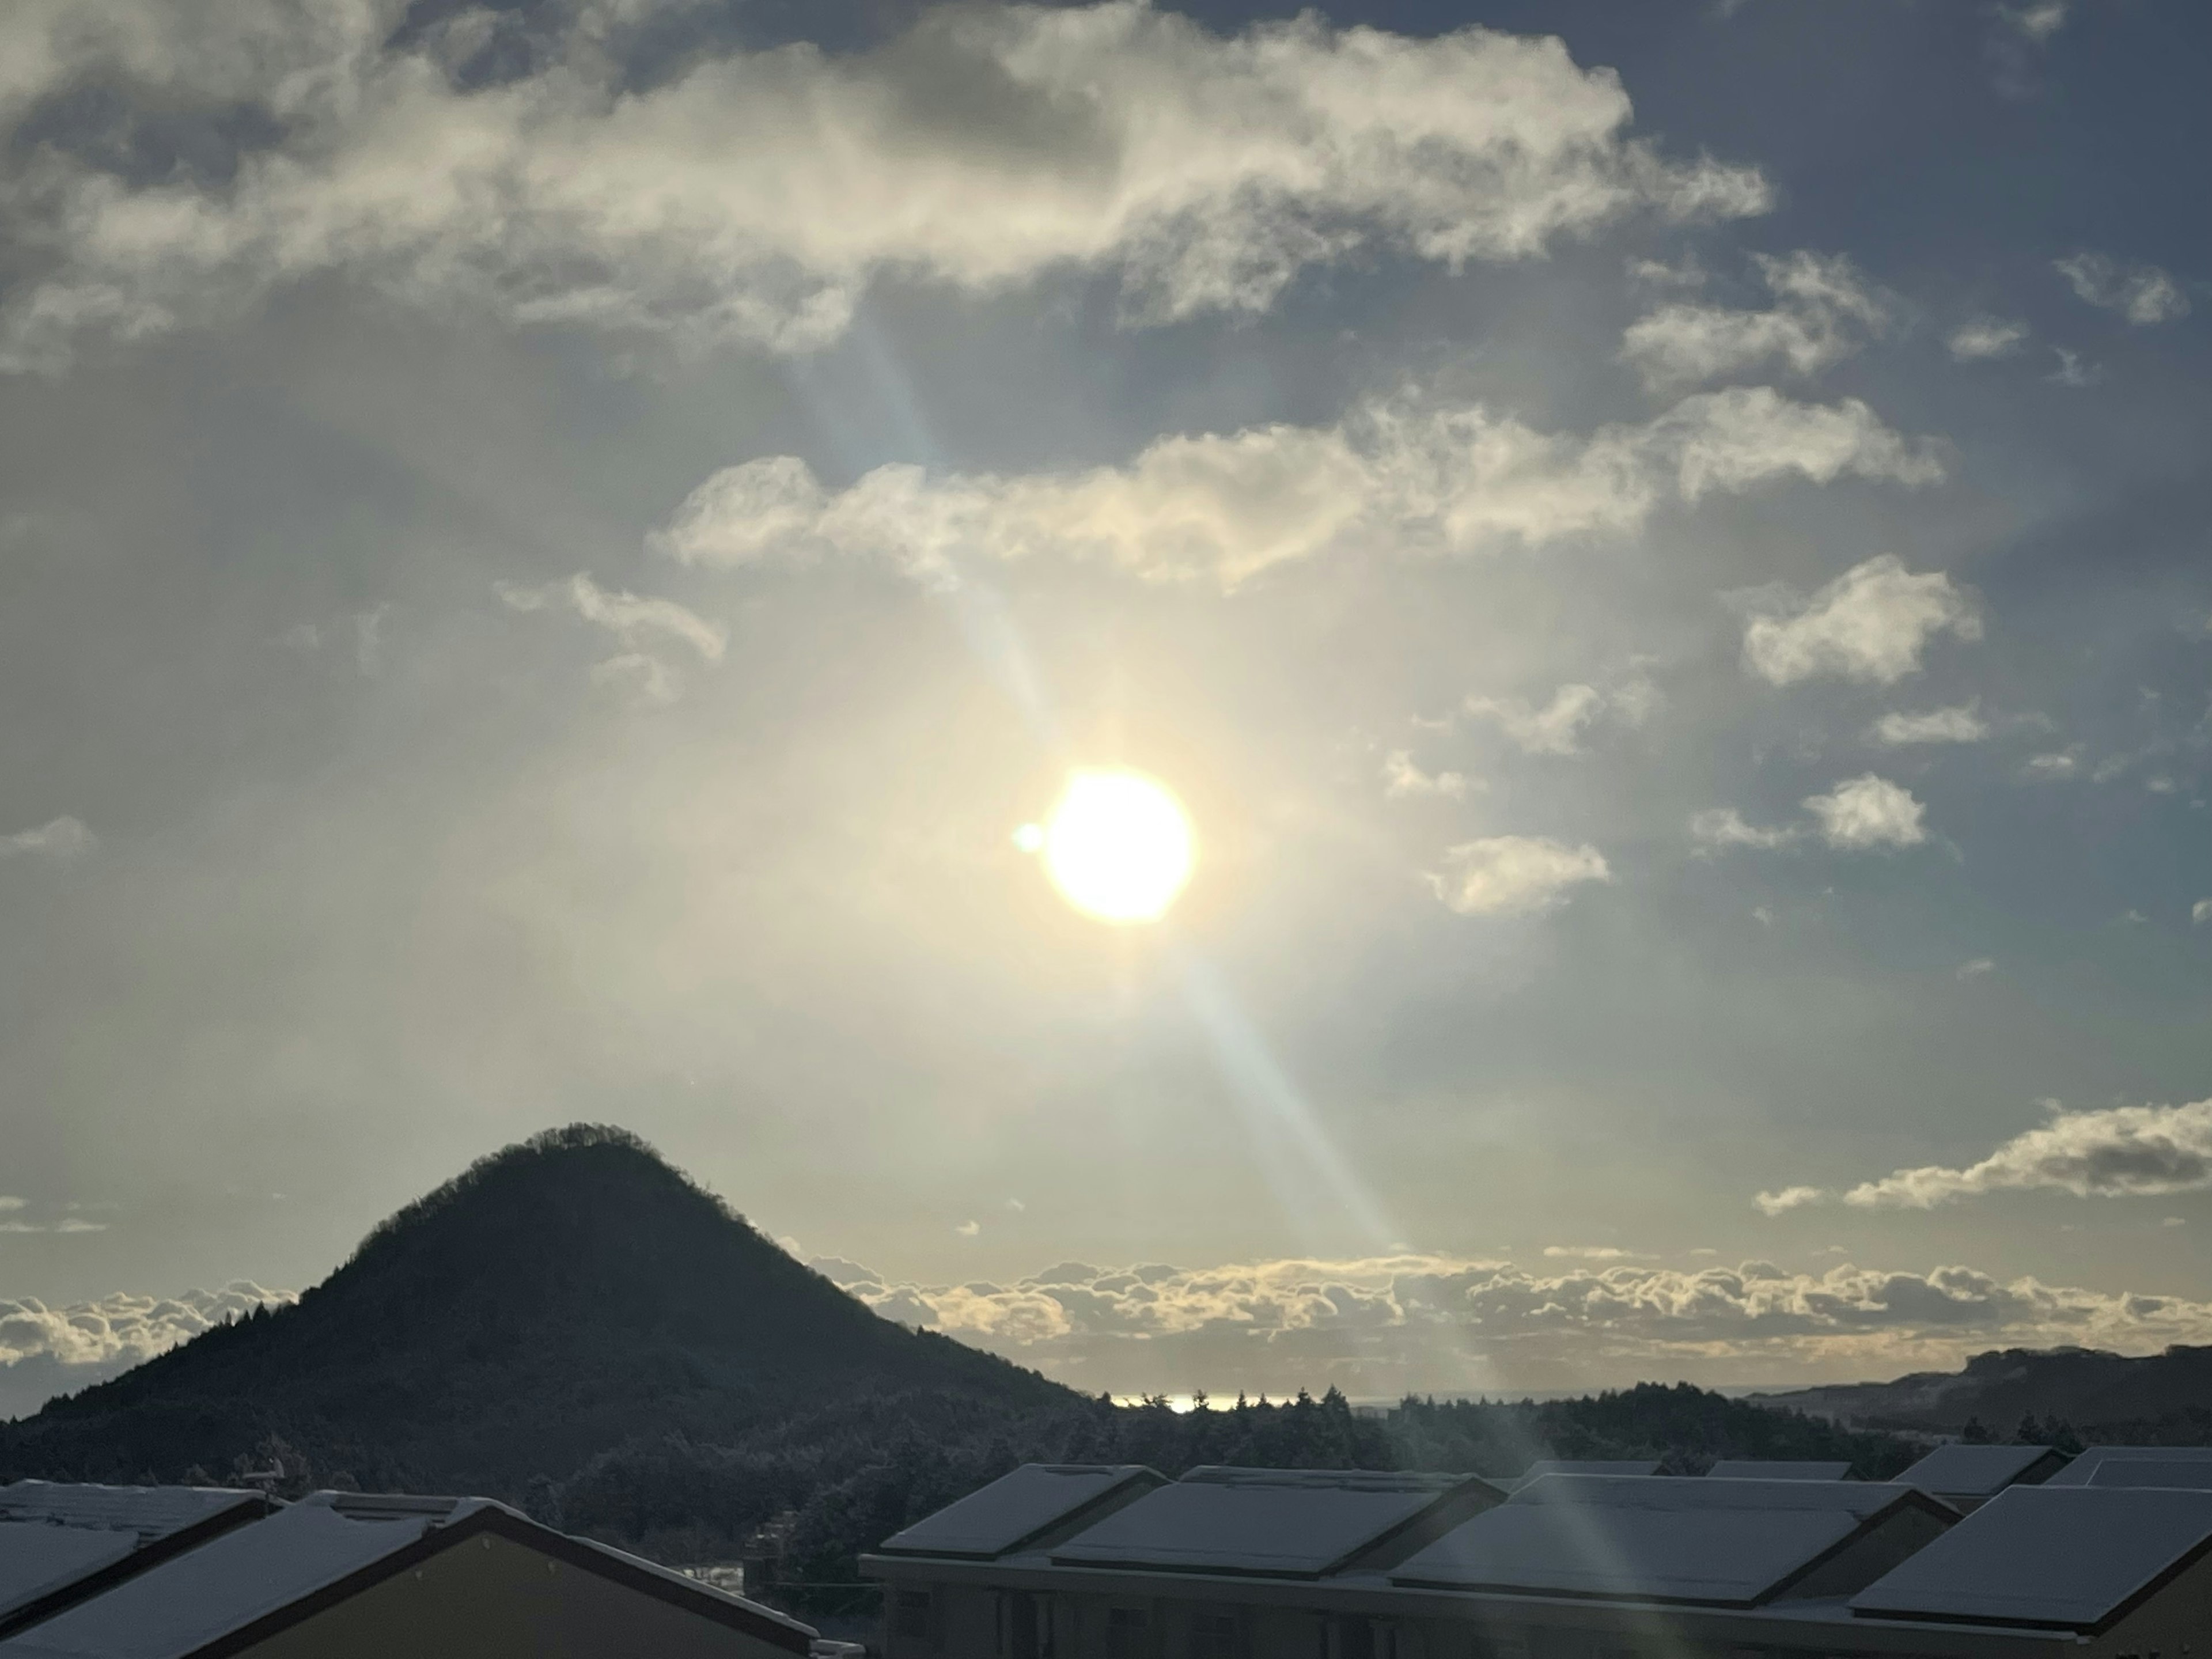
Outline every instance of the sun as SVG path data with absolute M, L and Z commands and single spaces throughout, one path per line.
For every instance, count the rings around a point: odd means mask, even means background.
M 1073 908 L 1097 920 L 1119 926 L 1156 921 L 1170 908 L 1189 879 L 1195 860 L 1195 837 L 1189 817 L 1172 792 L 1154 779 L 1123 769 L 1084 769 L 1073 773 L 1042 827 L 1025 827 L 1017 842 L 1040 854 L 1051 880 Z

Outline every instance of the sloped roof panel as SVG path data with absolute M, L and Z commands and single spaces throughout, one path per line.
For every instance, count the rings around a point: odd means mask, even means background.
M 1202 1468 L 1144 1496 L 1054 1549 L 1051 1559 L 1061 1565 L 1310 1577 L 1322 1575 L 1418 1517 L 1448 1494 L 1481 1485 L 1466 1477 L 1361 1472 L 1280 1471 Z
M 1903 1502 L 1924 1502 L 1898 1486 L 1869 1483 L 1734 1480 L 1707 1481 L 1556 1475 L 1533 1482 L 1504 1504 L 1468 1521 L 1404 1563 L 1389 1576 L 1399 1585 L 1597 1596 L 1732 1606 L 1755 1606 L 1881 1513 Z
M 1730 1479 L 1755 1479 L 1809 1481 L 1842 1480 L 1848 1476 L 1851 1465 L 1847 1462 L 1828 1462 L 1771 1460 L 1719 1460 L 1707 1472 L 1707 1478 Z
M 2212 1447 L 2136 1447 L 2101 1445 L 2090 1447 L 2080 1454 L 2064 1468 L 2053 1474 L 2046 1484 L 2063 1486 L 2108 1484 L 2098 1478 L 2098 1471 L 2109 1462 L 2148 1460 L 2166 1462 L 2202 1461 L 2212 1462 Z
M 22 1480 L 0 1488 L 0 1520 L 44 1522 L 78 1528 L 134 1533 L 139 1542 L 152 1542 L 231 1510 L 266 1507 L 270 1501 L 258 1492 L 222 1488 L 121 1486 Z
M 882 1553 L 991 1559 L 1019 1547 L 1121 1486 L 1159 1476 L 1143 1466 L 1028 1464 L 1022 1467 L 894 1535 L 879 1547 Z
M 2142 1487 L 2212 1490 L 2212 1460 L 2154 1458 L 2104 1459 L 2090 1474 L 2088 1485 L 2095 1488 Z
M 73 1528 L 38 1522 L 0 1522 L 0 1615 L 5 1615 L 55 1593 L 128 1556 L 137 1547 L 137 1539 L 129 1532 Z
M 2168 1572 L 2212 1545 L 2212 1492 L 2046 1485 L 2008 1488 L 1851 1600 L 1851 1608 L 1859 1616 L 1963 1620 L 2091 1631 L 2116 1616 Z
M 1988 1496 L 2008 1487 L 2040 1461 L 2055 1455 L 2051 1448 L 2036 1445 L 1974 1445 L 1960 1443 L 1938 1447 L 1897 1477 L 1898 1482 L 1935 1493 L 1962 1497 Z

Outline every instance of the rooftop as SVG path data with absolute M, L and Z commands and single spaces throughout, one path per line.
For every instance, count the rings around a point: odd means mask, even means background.
M 2194 1479 L 2185 1481 L 2129 1482 L 2125 1474 L 2108 1475 L 2105 1472 L 2108 1465 L 2118 1462 L 2150 1462 L 2171 1465 L 2197 1462 L 2212 1464 L 2212 1447 L 2154 1447 L 2093 1446 L 2084 1450 L 2063 1469 L 2052 1475 L 2047 1484 L 2058 1486 L 2126 1484 L 2181 1484 L 2197 1486 L 2212 1483 Z
M 1960 1497 L 1988 1497 L 2032 1474 L 2039 1464 L 2050 1463 L 2054 1468 L 2063 1464 L 2064 1455 L 2048 1447 L 2037 1445 L 1979 1445 L 1956 1443 L 1938 1447 L 1895 1478 L 1899 1482 L 1939 1494 Z
M 2111 1621 L 2169 1575 L 2212 1547 L 2212 1492 L 2062 1486 L 2008 1488 L 1854 1598 L 1850 1606 L 1857 1616 L 1957 1620 L 2092 1631 Z
M 1848 1462 L 1822 1462 L 1774 1460 L 1720 1460 L 1707 1471 L 1707 1478 L 1771 1480 L 1805 1481 L 1841 1480 L 1848 1477 L 1851 1466 Z
M 1164 1478 L 1146 1466 L 1027 1464 L 894 1535 L 879 1547 L 884 1553 L 991 1559 L 1031 1544 L 1068 1521 L 1089 1512 L 1117 1494 L 1165 1484 Z

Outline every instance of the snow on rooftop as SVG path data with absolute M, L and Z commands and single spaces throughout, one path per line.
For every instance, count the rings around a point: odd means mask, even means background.
M 68 1527 L 45 1522 L 0 1521 L 0 1618 L 39 1601 L 128 1556 L 138 1547 L 137 1538 L 130 1532 Z
M 1978 1445 L 1960 1443 L 1940 1446 L 1896 1477 L 1898 1482 L 1937 1494 L 1961 1497 L 1989 1496 L 2010 1486 L 2040 1462 L 2058 1456 L 2051 1448 L 2039 1445 Z
M 184 1530 L 218 1515 L 247 1506 L 265 1507 L 270 1500 L 255 1491 L 183 1486 L 122 1486 L 23 1480 L 0 1487 L 0 1522 L 16 1521 L 133 1533 L 139 1542 L 150 1542 Z
M 1486 1492 L 1487 1486 L 1469 1477 L 1377 1472 L 1255 1470 L 1207 1468 L 1190 1471 L 1181 1481 L 1158 1488 L 1054 1549 L 1052 1559 L 1060 1565 L 1312 1577 L 1334 1571 L 1459 1492 Z
M 186 1551 L 0 1644 L 0 1659 L 175 1659 L 348 1577 L 412 1544 L 444 1516 L 424 1510 L 394 1515 L 386 1506 L 359 1517 L 347 1513 L 340 1494 L 321 1493 Z M 483 1505 L 471 1501 L 444 1510 L 455 1515 Z
M 2047 1485 L 2008 1488 L 1851 1600 L 1859 1616 L 1958 1619 L 2089 1630 L 2116 1616 L 2173 1565 L 2212 1544 L 2212 1492 Z
M 1765 1460 L 1719 1460 L 1706 1472 L 1709 1479 L 1757 1479 L 1809 1481 L 1842 1480 L 1848 1476 L 1851 1465 L 1847 1462 Z
M 2101 1445 L 2087 1448 L 2065 1468 L 2054 1474 L 2047 1484 L 2062 1486 L 2114 1484 L 2100 1474 L 2105 1465 L 2115 1462 L 2151 1461 L 2166 1462 L 2212 1462 L 2212 1447 L 2136 1447 Z
M 1881 1513 L 1902 1503 L 1926 1503 L 1903 1487 L 1875 1483 L 1732 1479 L 1713 1481 L 1552 1474 L 1523 1486 L 1510 1501 L 1462 1524 L 1392 1571 L 1391 1582 L 1402 1585 L 1743 1606 L 1756 1605 Z
M 1115 1488 L 1133 1482 L 1162 1479 L 1144 1466 L 1027 1464 L 894 1535 L 879 1547 L 884 1553 L 990 1558 L 1017 1548 Z

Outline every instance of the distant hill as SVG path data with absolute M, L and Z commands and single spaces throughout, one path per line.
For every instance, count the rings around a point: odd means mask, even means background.
M 292 1455 L 319 1480 L 505 1493 L 568 1476 L 593 1455 L 630 1441 L 672 1437 L 725 1443 L 809 1412 L 839 1407 L 873 1409 L 903 1395 L 950 1394 L 974 1407 L 1017 1413 L 1074 1401 L 1076 1395 L 1038 1375 L 944 1338 L 890 1323 L 793 1258 L 625 1131 L 580 1125 L 550 1133 L 490 1157 L 376 1227 L 346 1264 L 297 1302 L 208 1332 L 188 1344 L 0 1431 L 0 1475 L 49 1474 L 100 1480 L 181 1479 L 191 1470 L 227 1478 L 243 1462 Z
M 1911 1443 L 1674 1385 L 1547 1402 L 1406 1402 L 1386 1414 L 1357 1413 L 1337 1391 L 1176 1413 L 1161 1400 L 1130 1408 L 1086 1397 L 996 1357 L 889 1322 L 791 1257 L 625 1131 L 578 1125 L 493 1155 L 374 1229 L 348 1262 L 296 1304 L 235 1322 L 0 1431 L 0 1476 L 122 1480 L 237 1480 L 252 1471 L 289 1496 L 322 1485 L 477 1492 L 519 1503 L 543 1519 L 675 1562 L 729 1559 L 765 1524 L 786 1540 L 789 1602 L 815 1613 L 851 1607 L 855 1553 L 1024 1461 L 1145 1462 L 1174 1476 L 1199 1463 L 1310 1468 L 1422 1468 L 1514 1475 L 1536 1456 L 1656 1457 L 1689 1474 L 1722 1456 L 1846 1459 L 1869 1479 L 1893 1474 L 1917 1455 Z
M 2212 1443 L 2212 1347 L 2174 1346 L 2158 1355 L 2133 1358 L 2087 1349 L 2008 1350 L 1974 1356 L 1960 1372 L 1914 1373 L 1889 1382 L 1833 1386 L 1755 1396 L 1757 1402 L 1875 1428 L 1960 1433 L 1972 1423 L 2008 1440 L 2023 1419 L 2033 1418 L 2054 1433 L 2062 1426 L 2090 1443 Z

